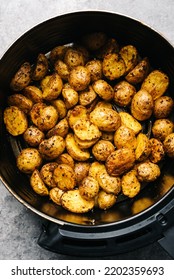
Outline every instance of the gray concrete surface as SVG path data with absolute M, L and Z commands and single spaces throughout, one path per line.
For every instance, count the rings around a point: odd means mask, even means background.
M 25 32 L 37 24 L 55 16 L 69 12 L 84 10 L 107 10 L 116 12 L 131 16 L 149 25 L 161 33 L 174 45 L 174 0 L 109 0 L 105 1 L 101 0 L 48 0 L 18 0 L 12 1 L 1 0 L 0 9 L 0 58 L 11 44 Z M 0 258 L 5 260 L 12 259 L 74 259 L 72 257 L 52 253 L 41 248 L 37 244 L 37 240 L 40 233 L 41 227 L 43 220 L 19 203 L 6 189 L 0 182 Z M 111 259 L 170 259 L 167 253 L 161 251 L 159 245 L 155 243 L 144 248 L 125 254 L 112 256 Z

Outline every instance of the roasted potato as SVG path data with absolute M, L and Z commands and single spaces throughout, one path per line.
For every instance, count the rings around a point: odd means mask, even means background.
M 57 186 L 56 182 L 55 182 L 53 177 L 53 173 L 55 169 L 56 168 L 58 167 L 58 163 L 56 162 L 51 162 L 44 164 L 41 169 L 40 171 L 40 175 L 44 183 L 50 188 L 55 188 Z
M 48 138 L 54 136 L 54 135 L 58 135 L 64 138 L 65 138 L 68 133 L 69 129 L 69 125 L 67 119 L 65 118 L 63 119 L 61 119 L 52 129 L 48 131 L 46 135 Z
M 154 137 L 155 138 L 156 138 L 161 141 L 164 141 L 167 136 L 168 135 L 172 133 L 174 129 L 174 125 L 172 121 L 168 119 L 157 119 L 153 124 L 152 129 L 152 133 Z
M 121 125 L 123 125 L 133 130 L 136 135 L 142 130 L 142 126 L 141 123 L 136 120 L 133 116 L 126 112 L 120 112 L 119 115 L 121 119 Z
M 98 194 L 99 190 L 99 185 L 97 180 L 90 176 L 86 176 L 88 177 L 85 177 L 82 181 L 79 186 L 79 192 L 82 197 L 87 200 L 92 200 L 90 199 L 96 198 L 94 197 Z
M 7 101 L 9 106 L 15 106 L 22 110 L 25 114 L 28 114 L 30 111 L 33 105 L 33 103 L 30 99 L 26 97 L 22 94 L 13 94 L 9 96 Z
M 56 160 L 57 163 L 60 164 L 65 164 L 69 165 L 73 170 L 74 168 L 74 161 L 72 157 L 67 153 L 62 153 Z
M 130 197 L 128 198 L 132 198 L 134 197 L 140 192 L 141 186 L 141 185 L 136 175 L 137 175 L 135 170 L 132 170 L 125 174 L 124 174 L 121 180 L 121 185 L 122 191 L 124 195 Z
M 39 171 L 36 169 L 35 169 L 32 174 L 30 178 L 30 184 L 32 188 L 35 192 L 41 196 L 46 196 L 50 193 L 49 192 L 40 175 Z
M 76 162 L 74 167 L 75 177 L 77 185 L 79 185 L 82 181 L 82 180 L 88 176 L 90 165 L 90 163 L 86 162 Z
M 68 81 L 69 73 L 70 71 L 67 64 L 63 61 L 61 60 L 57 60 L 54 65 L 54 69 L 56 73 L 60 76 L 62 80 L 67 81 Z
M 52 160 L 56 158 L 61 154 L 62 154 L 65 148 L 65 142 L 63 138 L 63 137 L 56 135 L 53 136 L 47 139 L 44 139 L 39 145 L 39 151 L 44 158 L 50 160 Z
M 115 38 L 108 38 L 106 42 L 96 53 L 96 57 L 102 60 L 103 60 L 103 58 L 107 55 L 111 53 L 118 53 L 119 51 L 119 47 L 118 43 Z
M 64 45 L 59 45 L 61 46 L 57 46 L 55 47 L 50 51 L 49 58 L 52 64 L 54 64 L 58 59 L 63 60 L 66 52 L 68 48 L 68 47 Z
M 160 162 L 164 157 L 165 155 L 164 147 L 162 142 L 157 139 L 153 138 L 152 138 L 148 141 L 150 141 L 151 148 L 151 152 L 149 158 L 151 162 L 156 163 Z
M 174 103 L 172 98 L 168 96 L 162 96 L 158 98 L 157 98 L 154 103 L 154 106 L 153 113 L 155 117 L 155 118 L 159 119 L 163 118 L 167 118 L 170 114 L 171 113 L 174 106 Z
M 90 83 L 90 73 L 88 69 L 86 67 L 82 66 L 77 66 L 70 71 L 69 78 L 68 80 L 70 85 L 74 90 L 79 91 L 85 90 Z
M 43 102 L 43 98 L 42 91 L 37 87 L 33 85 L 28 85 L 22 92 L 23 96 L 24 94 L 25 96 L 33 101 L 33 103 L 39 103 Z
M 57 187 L 52 188 L 49 192 L 49 196 L 52 201 L 58 205 L 62 206 L 61 205 L 61 198 L 64 193 L 64 191 Z
M 85 161 L 89 159 L 90 158 L 90 154 L 88 150 L 84 150 L 80 148 L 76 142 L 72 133 L 69 133 L 66 137 L 65 141 L 66 145 L 67 152 L 69 153 L 74 160 L 81 161 Z
M 82 140 L 79 138 L 74 134 L 74 138 L 76 142 L 81 149 L 87 149 L 91 147 L 98 141 L 100 137 L 90 140 Z
M 149 161 L 145 162 L 138 164 L 136 171 L 137 169 L 137 177 L 140 182 L 150 182 L 154 181 L 159 177 L 161 172 L 160 173 L 160 169 L 158 165 Z
M 122 81 L 118 83 L 114 86 L 114 100 L 117 105 L 122 106 L 126 106 L 130 105 L 132 98 L 135 95 L 136 91 L 135 87 L 127 82 L 127 81 L 122 80 L 124 81 Z
M 75 124 L 79 119 L 83 120 L 87 120 L 88 116 L 87 118 L 87 110 L 84 106 L 80 105 L 75 106 L 71 111 L 70 109 L 67 115 L 69 125 L 73 130 L 73 127 Z
M 33 172 L 33 171 L 41 166 L 42 162 L 42 157 L 38 150 L 35 148 L 24 148 L 17 157 L 16 163 L 18 168 L 21 172 L 29 174 Z
M 136 48 L 132 45 L 127 45 L 122 47 L 119 53 L 125 64 L 125 73 L 128 73 L 129 72 L 137 65 L 138 61 L 138 52 Z
M 89 169 L 89 176 L 90 176 L 96 179 L 97 181 L 97 178 L 98 174 L 106 170 L 105 165 L 97 161 L 94 161 L 91 165 Z
M 69 47 L 71 48 L 68 48 L 66 52 L 65 51 L 64 61 L 66 65 L 67 65 L 70 70 L 77 66 L 84 66 L 85 64 L 85 60 L 83 54 L 80 50 L 74 49 L 73 47 Z
M 49 101 L 56 99 L 60 94 L 62 90 L 63 86 L 63 83 L 61 78 L 57 73 L 53 73 L 52 75 L 45 76 L 43 80 L 41 82 L 41 88 L 43 92 L 43 96 L 42 94 L 44 100 Z
M 115 177 L 111 176 L 107 173 L 106 168 L 99 172 L 98 172 L 97 176 L 97 180 L 101 189 L 103 189 L 106 193 L 110 193 L 116 195 L 118 195 L 120 193 L 121 189 L 121 181 L 120 177 Z
M 143 161 L 148 158 L 151 152 L 151 143 L 147 136 L 145 134 L 141 133 L 139 133 L 137 137 L 137 146 L 135 150 L 135 154 L 137 162 L 138 161 Z
M 81 140 L 89 141 L 97 139 L 101 136 L 101 132 L 99 131 L 98 126 L 92 123 L 88 120 L 79 119 L 74 125 L 73 128 L 75 135 Z
M 78 102 L 79 97 L 77 91 L 72 88 L 66 88 L 66 87 L 62 89 L 62 95 L 67 109 L 69 109 L 75 106 Z
M 45 54 L 40 53 L 37 58 L 37 61 L 32 72 L 32 79 L 36 81 L 42 80 L 46 75 L 48 71 L 48 60 L 46 56 L 45 55 Z
M 96 159 L 96 160 L 101 161 L 105 161 L 107 158 L 115 149 L 114 145 L 109 141 L 105 140 L 99 140 L 92 148 L 92 153 Z
M 98 206 L 101 209 L 105 210 L 112 207 L 116 202 L 117 197 L 113 194 L 111 193 L 107 193 L 103 190 L 99 191 L 99 192 L 97 200 Z
M 62 119 L 66 117 L 67 113 L 67 109 L 64 101 L 60 99 L 56 99 L 56 100 L 51 101 L 51 103 L 56 109 L 58 113 L 59 119 Z
M 109 80 L 113 80 L 118 79 L 124 75 L 126 71 L 126 66 L 124 61 L 120 55 L 116 53 L 111 53 L 107 55 L 106 55 L 103 60 L 103 68 L 102 68 L 104 76 Z
M 59 188 L 64 191 L 70 190 L 74 189 L 76 183 L 75 178 L 75 174 L 73 170 L 69 165 L 65 164 L 60 164 L 54 169 L 53 174 L 53 178 L 58 188 Z
M 31 66 L 29 62 L 26 62 L 22 64 L 19 69 L 14 76 L 11 81 L 10 85 L 11 89 L 15 91 L 19 91 L 23 90 L 26 86 L 28 86 L 31 81 Z
M 126 81 L 127 81 L 131 84 L 135 85 L 144 81 L 144 80 L 148 74 L 149 73 L 149 69 L 150 67 L 148 58 L 145 58 L 143 59 L 130 71 L 129 72 L 125 77 Z
M 96 104 L 95 108 L 96 108 L 100 107 L 101 109 L 101 107 L 104 108 L 112 109 L 112 104 L 110 102 L 106 101 L 98 101 Z
M 111 100 L 114 96 L 114 91 L 111 85 L 104 80 L 101 79 L 96 81 L 92 84 L 92 86 L 94 90 L 98 95 L 100 97 L 104 100 L 107 101 Z
M 43 139 L 44 141 L 45 136 L 43 132 L 36 127 L 32 125 L 28 127 L 27 130 L 23 133 L 23 137 L 26 142 L 29 146 L 33 147 L 37 147 L 42 141 Z
M 164 147 L 164 149 L 166 153 L 168 156 L 168 157 L 173 158 L 174 158 L 174 133 L 170 133 L 165 139 L 163 143 Z
M 85 89 L 86 90 L 80 92 L 79 97 L 79 104 L 83 106 L 87 106 L 89 105 L 96 99 L 97 95 L 95 91 L 94 91 L 92 86 L 89 85 L 89 87 Z
M 100 60 L 94 59 L 95 60 L 90 60 L 86 65 L 86 67 L 90 73 L 90 77 L 91 81 L 92 82 L 102 79 L 103 74 L 102 71 L 102 62 Z
M 124 148 L 124 147 L 131 148 L 135 150 L 137 145 L 137 141 L 135 133 L 132 129 L 126 126 L 122 125 L 116 130 L 116 131 L 114 135 L 114 143 L 117 149 Z

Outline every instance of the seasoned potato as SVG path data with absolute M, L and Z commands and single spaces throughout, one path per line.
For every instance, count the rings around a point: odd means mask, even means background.
M 90 113 L 90 121 L 97 126 L 98 126 L 99 129 L 103 131 L 107 131 L 109 132 L 117 130 L 120 125 L 121 120 L 119 115 L 117 112 L 112 109 L 107 108 L 97 107 Z
M 65 137 L 68 133 L 69 129 L 69 125 L 67 119 L 65 118 L 61 120 L 52 128 L 52 129 L 47 132 L 47 136 L 48 138 L 55 135 L 58 135 L 64 138 L 65 138 Z
M 154 70 L 149 74 L 143 82 L 141 86 L 141 88 L 149 92 L 154 100 L 155 100 L 159 97 L 163 95 L 166 91 L 168 87 L 169 83 L 169 79 L 167 75 L 161 71 L 159 70 Z
M 49 192 L 49 196 L 52 201 L 58 205 L 62 206 L 61 205 L 61 198 L 64 193 L 64 191 L 57 187 L 52 188 Z
M 66 87 L 62 89 L 62 95 L 67 109 L 69 109 L 75 106 L 78 102 L 78 97 L 79 99 L 77 91 L 72 88 L 66 88 Z
M 56 182 L 55 182 L 53 177 L 53 173 L 55 169 L 56 168 L 58 167 L 58 163 L 54 162 L 51 162 L 44 164 L 41 169 L 40 171 L 40 175 L 44 183 L 50 188 L 55 188 L 57 186 Z
M 151 162 L 156 163 L 160 162 L 164 157 L 165 153 L 164 148 L 162 142 L 157 139 L 153 138 L 152 138 L 148 141 L 150 141 L 151 148 L 151 152 L 149 158 Z
M 44 103 L 37 103 L 35 104 L 34 104 L 30 112 L 31 122 L 32 120 L 33 124 L 37 126 L 41 131 L 45 131 L 49 130 L 55 126 L 58 120 L 58 113 L 56 109 L 51 105 L 47 105 Z
M 97 180 L 92 177 L 88 176 L 87 177 L 86 176 L 80 184 L 79 187 L 79 192 L 82 197 L 87 200 L 91 200 L 92 199 L 98 194 L 99 190 L 99 185 Z
M 125 76 L 125 79 L 131 84 L 135 85 L 139 83 L 143 82 L 144 78 L 145 79 L 149 72 L 149 69 L 150 67 L 148 58 L 144 58 Z
M 128 198 L 132 198 L 134 197 L 140 192 L 141 186 L 141 185 L 138 179 L 137 180 L 136 171 L 134 170 L 132 170 L 130 171 L 124 175 L 123 176 L 121 182 L 122 191 L 124 195 L 130 197 Z
M 124 61 L 120 55 L 116 53 L 111 53 L 107 55 L 106 55 L 103 60 L 103 73 L 106 78 L 112 81 L 113 80 L 117 79 L 121 77 L 125 74 L 126 70 L 126 66 Z
M 168 119 L 157 119 L 153 124 L 152 128 L 152 132 L 155 139 L 156 138 L 161 141 L 164 141 L 167 136 L 168 135 L 172 133 L 174 129 L 174 126 L 172 121 Z
M 63 138 L 60 136 L 56 135 L 54 136 L 53 136 L 48 139 L 43 140 L 40 144 L 39 147 L 39 151 L 45 159 L 47 159 L 51 160 L 56 158 L 61 154 L 62 154 L 65 148 L 65 142 Z
M 59 96 L 61 92 L 63 87 L 63 83 L 61 78 L 57 73 L 53 73 L 52 75 L 45 76 L 43 80 L 41 82 L 41 86 L 43 93 L 43 99 L 47 101 L 50 101 L 55 99 Z
M 79 50 L 75 49 L 71 47 L 70 48 L 69 47 L 65 53 L 64 60 L 64 61 L 66 65 L 67 65 L 69 69 L 72 69 L 77 66 L 84 66 L 85 64 L 85 60 L 83 56 L 83 53 Z
M 84 106 L 80 105 L 75 106 L 72 110 L 69 110 L 67 117 L 68 119 L 69 125 L 73 130 L 73 127 L 75 124 L 79 119 L 83 120 L 87 120 L 87 110 Z
M 136 149 L 137 144 L 137 140 L 135 134 L 135 132 L 130 128 L 123 125 L 121 125 L 116 131 L 114 135 L 114 143 L 117 148 L 118 149 L 126 147 L 129 148 Z
M 163 143 L 164 147 L 164 149 L 167 155 L 172 158 L 174 157 L 174 133 L 172 133 L 168 135 L 167 136 L 165 139 Z
M 107 39 L 107 37 L 105 33 L 101 32 L 96 32 L 92 33 L 89 33 L 84 36 L 83 35 L 82 42 L 86 47 L 88 49 L 91 51 L 95 51 L 101 48 L 105 43 Z
M 102 79 L 103 74 L 102 71 L 102 62 L 100 60 L 94 59 L 95 60 L 90 60 L 86 65 L 86 67 L 89 71 L 90 72 L 90 76 L 91 82 L 92 82 Z
M 139 161 L 145 161 L 143 160 L 147 159 L 151 152 L 151 143 L 147 136 L 145 134 L 141 133 L 139 133 L 137 137 L 137 146 L 135 152 L 136 160 Z
M 63 207 L 68 210 L 74 213 L 83 213 L 88 212 L 93 209 L 95 201 L 93 200 L 95 199 L 88 200 L 84 199 L 80 194 L 79 189 L 75 189 L 73 190 L 69 190 L 62 195 L 61 199 L 61 203 L 62 207 Z
M 98 195 L 97 204 L 98 202 L 98 207 L 101 209 L 105 210 L 112 207 L 116 202 L 116 198 L 117 199 L 115 195 L 110 193 L 106 193 L 105 191 L 101 190 Z
M 160 169 L 158 165 L 149 161 L 141 163 L 137 166 L 137 177 L 140 182 L 150 182 L 154 181 L 159 177 L 161 172 L 160 173 Z
M 64 153 L 60 155 L 56 160 L 57 163 L 60 164 L 65 164 L 69 165 L 73 170 L 74 168 L 74 161 L 72 157 L 67 153 Z
M 88 120 L 79 119 L 74 125 L 73 128 L 75 134 L 81 141 L 85 140 L 89 141 L 97 139 L 101 136 L 101 132 L 99 131 L 98 126 L 92 123 Z
M 119 177 L 115 177 L 111 176 L 107 173 L 106 169 L 102 169 L 104 170 L 100 172 L 98 172 L 97 176 L 97 180 L 99 184 L 100 187 L 107 193 L 111 193 L 115 195 L 118 195 L 120 193 L 121 189 L 121 179 Z
M 35 169 L 32 174 L 30 178 L 30 184 L 33 190 L 38 194 L 42 196 L 46 196 L 50 193 L 49 192 L 40 175 L 39 171 L 36 169 Z
M 114 96 L 114 91 L 111 85 L 104 80 L 101 79 L 96 81 L 92 84 L 92 86 L 94 90 L 99 96 L 100 97 L 104 100 L 108 101 L 112 99 Z
M 33 101 L 33 103 L 41 103 L 43 100 L 42 91 L 37 87 L 33 85 L 29 85 L 26 87 L 25 88 L 22 93 L 27 97 Z
M 123 47 L 122 47 L 119 53 L 125 64 L 125 69 L 126 67 L 125 72 L 127 73 L 129 72 L 137 65 L 138 61 L 138 53 L 137 49 L 133 46 L 132 45 L 128 45 Z
M 86 67 L 82 66 L 77 66 L 70 71 L 69 78 L 68 80 L 71 87 L 75 89 L 74 90 L 78 91 L 82 91 L 82 90 L 86 89 L 90 82 L 90 73 L 88 69 Z
M 44 141 L 45 136 L 43 132 L 36 127 L 32 125 L 31 126 L 30 125 L 24 133 L 23 132 L 23 137 L 26 142 L 27 143 L 32 147 L 37 147 L 42 141 L 43 139 Z
M 152 114 L 153 110 L 153 101 L 152 97 L 150 93 L 144 89 L 141 89 L 133 96 L 131 104 L 131 113 L 135 119 L 140 120 L 138 121 L 143 121 L 149 119 Z
M 56 184 L 61 190 L 65 191 L 74 189 L 76 183 L 75 178 L 75 174 L 73 170 L 69 165 L 65 164 L 60 164 L 54 169 L 53 173 L 53 177 Z
M 94 161 L 91 165 L 89 169 L 89 176 L 90 176 L 96 179 L 97 181 L 97 178 L 98 174 L 106 170 L 105 165 L 100 163 L 96 161 Z
M 115 149 L 114 145 L 109 141 L 105 140 L 100 140 L 93 146 L 92 151 L 92 153 L 96 159 L 96 160 L 101 161 L 105 161 L 107 158 Z
M 56 109 L 58 113 L 59 119 L 62 119 L 66 117 L 67 113 L 67 109 L 64 101 L 60 99 L 55 99 L 57 100 L 52 100 L 51 103 Z
M 142 126 L 133 116 L 126 112 L 120 112 L 119 115 L 121 119 L 121 125 L 123 125 L 133 130 L 136 135 L 142 130 Z
M 96 99 L 97 95 L 95 91 L 94 91 L 92 86 L 89 86 L 89 87 L 85 89 L 86 90 L 80 92 L 79 97 L 79 104 L 83 106 L 87 106 L 89 105 Z
M 82 140 L 79 138 L 74 134 L 74 138 L 76 142 L 81 149 L 87 149 L 93 146 L 99 139 L 99 137 L 91 140 Z
M 23 95 L 21 94 L 13 94 L 9 96 L 7 102 L 8 100 L 8 105 L 11 106 L 15 106 L 22 110 L 24 113 L 28 114 L 31 109 L 33 105 L 33 102 L 29 99 Z
M 76 142 L 72 133 L 69 133 L 66 137 L 65 141 L 66 145 L 66 148 L 68 152 L 74 160 L 81 161 L 85 161 L 89 159 L 90 158 L 90 154 L 88 150 L 84 150 L 80 148 Z
M 54 68 L 56 73 L 60 76 L 62 80 L 67 81 L 68 81 L 69 73 L 70 71 L 67 64 L 63 61 L 61 60 L 57 60 L 55 63 Z
M 163 118 L 167 118 L 170 114 L 171 113 L 174 106 L 174 103 L 172 98 L 168 96 L 162 96 L 158 98 L 157 98 L 154 103 L 154 108 L 153 113 L 155 117 L 155 118 L 159 119 Z
M 11 107 L 7 107 L 4 111 L 4 117 L 3 115 L 5 125 L 7 130 L 11 135 L 16 136 L 23 134 L 26 130 L 28 126 L 28 123 L 27 118 L 25 114 L 22 110 L 15 106 L 9 106 Z
M 133 150 L 129 148 L 122 148 L 115 151 L 110 154 L 106 161 L 106 169 L 109 175 L 117 177 L 128 171 L 128 170 L 132 168 L 135 162 L 135 154 Z
M 120 82 L 114 86 L 114 100 L 117 105 L 122 106 L 128 106 L 131 102 L 133 96 L 135 95 L 136 91 L 135 87 L 127 82 L 128 81 L 122 81 Z
M 20 153 L 17 158 L 17 166 L 20 171 L 24 173 L 30 174 L 31 173 L 36 169 L 40 167 L 42 163 L 42 159 L 41 155 L 37 149 L 33 148 L 24 148 Z
M 53 64 L 59 59 L 63 60 L 65 55 L 65 51 L 66 52 L 68 47 L 64 45 L 59 45 L 61 46 L 56 46 L 56 47 L 52 49 L 49 55 L 50 60 L 52 64 Z
M 77 185 L 79 185 L 82 181 L 82 180 L 88 176 L 90 165 L 90 163 L 86 162 L 76 162 L 74 167 L 75 177 Z
M 100 107 L 101 109 L 101 107 L 104 108 L 112 109 L 112 104 L 110 102 L 106 101 L 99 101 L 98 103 L 97 101 L 95 108 L 96 108 Z
M 31 81 L 31 66 L 29 62 L 24 62 L 26 63 L 23 63 L 12 79 L 10 85 L 11 89 L 15 91 L 19 91 L 23 90 L 26 86 L 28 86 Z
M 44 54 L 40 53 L 37 58 L 37 61 L 34 67 L 32 74 L 32 79 L 36 81 L 42 80 L 46 75 L 48 70 L 48 60 L 46 56 Z
M 96 53 L 96 57 L 103 60 L 103 58 L 107 55 L 111 53 L 118 53 L 119 51 L 119 47 L 118 43 L 115 38 L 109 38 L 106 42 Z

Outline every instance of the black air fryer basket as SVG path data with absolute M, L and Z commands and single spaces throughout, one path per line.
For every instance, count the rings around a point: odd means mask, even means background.
M 96 11 L 85 11 L 63 15 L 46 21 L 30 30 L 18 39 L 9 49 L 0 60 L 0 102 L 1 106 L 0 111 L 1 120 L 0 133 L 0 172 L 1 180 L 10 192 L 23 204 L 37 214 L 45 218 L 46 222 L 38 242 L 40 245 L 49 250 L 64 254 L 83 256 L 102 256 L 125 252 L 145 245 L 158 240 L 161 245 L 174 257 L 174 244 L 173 240 L 174 228 L 174 160 L 166 158 L 162 167 L 161 176 L 156 182 L 148 184 L 140 193 L 136 198 L 121 200 L 112 208 L 105 211 L 101 210 L 97 210 L 84 214 L 73 214 L 54 204 L 46 198 L 40 197 L 31 189 L 28 178 L 26 175 L 19 172 L 16 166 L 16 157 L 21 149 L 22 143 L 20 136 L 14 139 L 6 131 L 3 122 L 3 111 L 6 106 L 7 97 L 10 92 L 9 85 L 12 77 L 22 63 L 26 61 L 34 62 L 39 53 L 47 53 L 56 46 L 70 43 L 77 40 L 83 35 L 87 33 L 100 31 L 105 32 L 111 37 L 117 38 L 119 43 L 124 45 L 131 44 L 135 46 L 142 57 L 148 57 L 153 67 L 157 69 L 161 69 L 170 77 L 169 95 L 174 95 L 174 49 L 169 42 L 154 30 L 140 22 L 128 17 L 110 12 Z

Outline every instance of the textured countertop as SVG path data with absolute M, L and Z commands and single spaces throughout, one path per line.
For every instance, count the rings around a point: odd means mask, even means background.
M 39 0 L 19 0 L 11 1 L 1 0 L 0 9 L 0 58 L 3 54 L 15 40 L 32 27 L 48 19 L 58 15 L 74 11 L 87 10 L 105 10 L 112 11 L 133 17 L 149 25 L 161 33 L 174 45 L 174 0 L 109 0 L 105 1 L 101 0 Z M 52 253 L 41 248 L 37 245 L 37 241 L 40 234 L 43 219 L 27 209 L 14 198 L 0 182 L 0 259 L 8 260 L 25 259 L 73 259 L 73 257 Z M 160 247 L 156 242 L 144 248 L 128 253 L 105 258 L 108 259 L 170 259 L 170 256 L 164 251 Z

